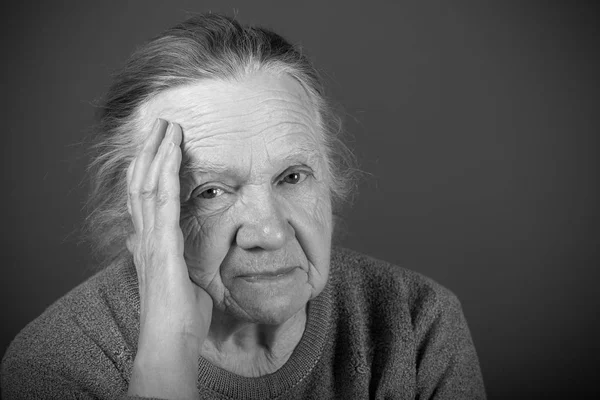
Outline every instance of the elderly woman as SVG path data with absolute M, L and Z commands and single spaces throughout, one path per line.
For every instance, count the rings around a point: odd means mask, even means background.
M 92 212 L 88 220 L 97 247 L 104 256 L 104 269 L 51 306 L 16 337 L 3 359 L 2 388 L 5 398 L 111 399 L 140 397 L 174 399 L 364 399 L 480 399 L 486 397 L 476 353 L 458 299 L 440 285 L 416 273 L 331 245 L 335 213 L 349 191 L 350 170 L 316 71 L 302 53 L 279 36 L 262 28 L 244 27 L 230 18 L 213 14 L 197 16 L 169 30 L 139 49 L 116 79 L 106 98 L 99 127 L 99 153 L 93 163 Z

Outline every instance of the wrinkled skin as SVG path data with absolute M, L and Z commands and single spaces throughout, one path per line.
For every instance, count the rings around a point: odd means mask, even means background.
M 216 341 L 240 332 L 241 328 L 266 326 L 276 330 L 286 326 L 292 333 L 285 334 L 295 345 L 303 333 L 307 302 L 319 294 L 327 283 L 332 229 L 332 217 L 328 179 L 316 112 L 302 86 L 291 77 L 257 72 L 238 82 L 204 81 L 163 92 L 147 103 L 140 111 L 141 119 L 149 123 L 159 117 L 180 124 L 183 137 L 180 191 L 181 201 L 180 224 L 184 240 L 184 256 L 191 280 L 210 295 L 213 301 L 213 313 L 210 337 Z M 260 279 L 261 274 L 296 266 L 284 279 Z

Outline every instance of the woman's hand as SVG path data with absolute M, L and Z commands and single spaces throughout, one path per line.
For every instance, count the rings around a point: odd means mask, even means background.
M 197 363 L 200 350 L 210 327 L 212 308 L 212 300 L 206 292 L 190 280 L 184 257 L 184 238 L 179 224 L 180 214 L 180 194 L 179 171 L 181 160 L 181 148 L 182 134 L 180 125 L 158 119 L 142 150 L 127 171 L 129 194 L 128 208 L 136 231 L 127 241 L 127 247 L 133 255 L 139 283 L 140 301 L 140 331 L 138 347 L 128 393 L 137 396 L 175 398 L 197 398 Z

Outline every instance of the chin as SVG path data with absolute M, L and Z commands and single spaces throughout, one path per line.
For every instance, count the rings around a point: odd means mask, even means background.
M 232 296 L 235 300 L 235 307 L 228 308 L 227 313 L 234 316 L 239 319 L 258 324 L 273 325 L 280 325 L 284 323 L 306 307 L 309 297 L 304 293 L 289 294 L 285 296 L 270 296 L 269 293 L 254 293 L 250 296 L 243 294 L 236 295 L 232 292 Z

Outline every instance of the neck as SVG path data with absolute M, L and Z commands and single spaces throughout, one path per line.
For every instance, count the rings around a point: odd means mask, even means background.
M 287 361 L 303 335 L 306 322 L 306 306 L 282 324 L 276 325 L 258 324 L 236 319 L 215 309 L 213 312 L 209 334 L 203 345 L 202 356 L 221 368 L 243 376 L 256 377 L 275 372 Z

